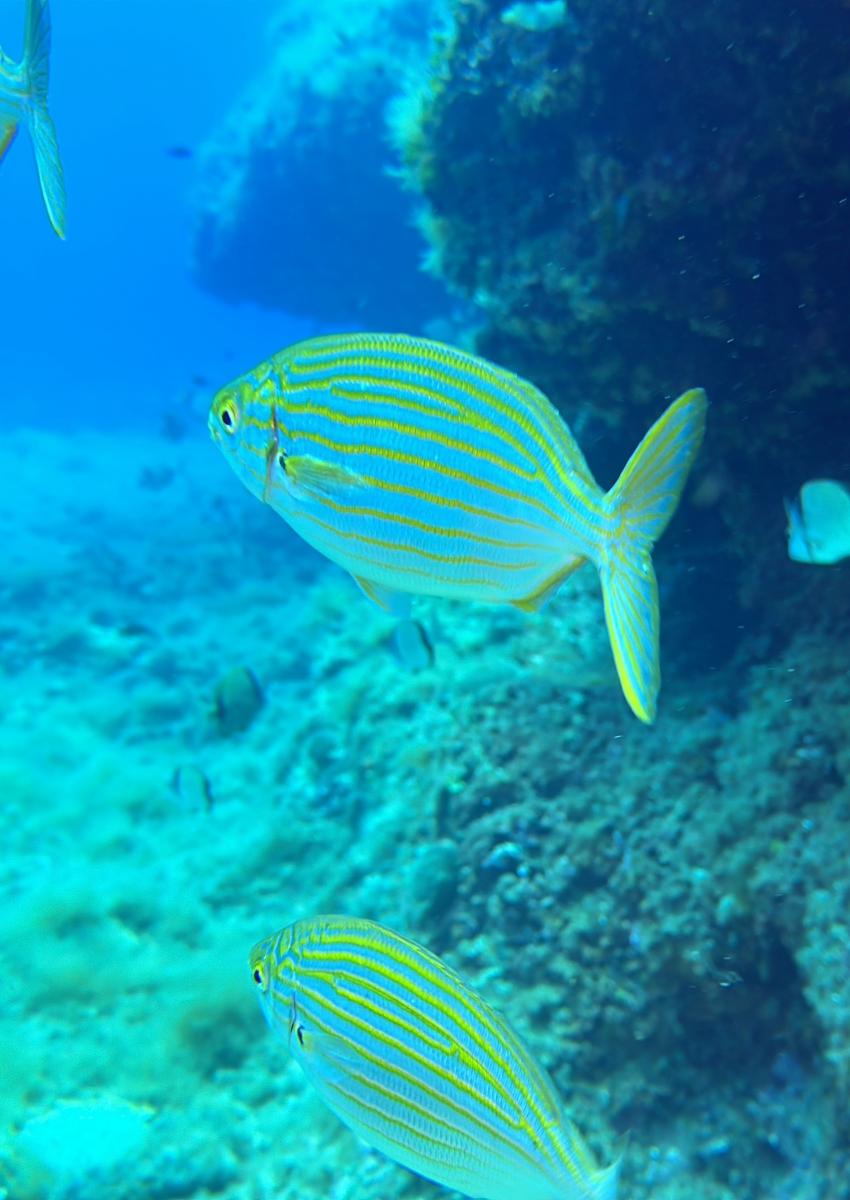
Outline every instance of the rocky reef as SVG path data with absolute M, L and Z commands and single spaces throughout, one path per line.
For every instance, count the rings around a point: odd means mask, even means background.
M 850 322 L 841 298 L 850 263 L 850 174 L 846 152 L 850 115 L 850 10 L 839 2 L 791 12 L 771 0 L 684 8 L 675 3 L 505 3 L 459 0 L 428 79 L 398 114 L 394 132 L 408 182 L 423 196 L 431 267 L 482 311 L 477 349 L 536 380 L 578 426 L 601 482 L 611 481 L 661 398 L 700 382 L 712 398 L 709 434 L 690 502 L 660 554 L 668 623 L 664 642 L 686 687 L 678 711 L 647 739 L 641 731 L 615 732 L 604 704 L 577 705 L 565 727 L 563 692 L 551 681 L 497 683 L 455 742 L 458 785 L 442 792 L 436 831 L 455 848 L 459 884 L 446 944 L 484 936 L 512 989 L 519 977 L 531 988 L 521 1017 L 564 1052 L 548 1059 L 566 1094 L 580 1093 L 610 1128 L 634 1134 L 623 1183 L 628 1195 L 691 1195 L 701 1179 L 712 1195 L 845 1197 L 850 1191 L 847 1126 L 850 938 L 848 787 L 841 731 L 849 717 L 846 667 L 847 571 L 807 574 L 785 559 L 781 499 L 812 474 L 850 478 Z M 518 714 L 528 709 L 536 720 L 517 734 Z
M 394 126 L 407 181 L 422 195 L 433 269 L 484 313 L 477 348 L 534 380 L 570 415 L 583 407 L 602 481 L 611 479 L 662 397 L 699 383 L 708 389 L 712 410 L 699 496 L 705 509 L 695 537 L 738 558 L 721 562 L 725 591 L 753 605 L 763 573 L 780 574 L 782 499 L 811 475 L 849 475 L 845 430 L 850 416 L 850 324 L 843 296 L 850 263 L 850 175 L 846 151 L 850 122 L 850 8 L 836 0 L 791 10 L 773 0 L 685 7 L 670 0 L 507 4 L 498 0 L 457 0 L 450 33 L 438 44 L 430 75 Z
M 850 766 L 846 661 L 850 616 L 827 633 L 803 629 L 763 662 L 738 647 L 723 672 L 695 671 L 693 657 L 667 654 L 658 724 L 648 729 L 631 717 L 616 686 L 594 573 L 582 570 L 545 612 L 530 618 L 508 609 L 421 602 L 436 661 L 411 673 L 391 653 L 392 622 L 241 490 L 212 450 L 124 438 L 8 436 L 1 461 L 18 486 L 0 509 L 9 530 L 0 637 L 5 740 L 0 762 L 1 897 L 0 1195 L 16 1200 L 141 1200 L 265 1193 L 290 1197 L 436 1196 L 435 1189 L 368 1152 L 313 1097 L 258 1013 L 245 960 L 251 943 L 298 916 L 338 910 L 383 920 L 434 947 L 503 1012 L 553 1073 L 568 1109 L 604 1160 L 623 1154 L 621 1195 L 634 1200 L 845 1200 L 850 1192 L 850 880 Z M 701 630 L 704 608 L 677 613 L 665 595 L 664 625 Z M 151 491 L 146 472 L 169 470 L 171 483 Z M 664 590 L 676 556 L 659 565 Z
M 419 269 L 425 246 L 412 221 L 411 201 L 391 175 L 383 109 L 407 73 L 423 57 L 432 6 L 424 0 L 408 3 L 392 0 L 366 5 L 340 0 L 324 7 L 319 21 L 311 5 L 303 1 L 283 7 L 258 55 L 258 76 L 246 95 L 239 98 L 200 152 L 192 268 L 201 286 L 230 301 L 247 301 L 336 324 L 396 326 L 401 312 L 407 325 L 415 325 L 440 311 L 446 300 L 442 287 Z
M 828 0 L 816 7 L 718 3 L 457 0 L 426 80 L 393 107 L 393 130 L 407 184 L 420 196 L 433 269 L 480 312 L 478 348 L 541 384 L 564 411 L 601 482 L 613 479 L 666 394 L 702 383 L 712 396 L 709 436 L 683 507 L 658 549 L 664 681 L 657 724 L 634 721 L 617 688 L 593 571 L 580 571 L 544 612 L 420 602 L 435 660 L 411 672 L 393 655 L 393 623 L 243 491 L 206 441 L 9 433 L 0 447 L 6 558 L 0 586 L 4 741 L 0 759 L 0 1200 L 92 1200 L 431 1197 L 436 1190 L 363 1147 L 314 1098 L 257 1011 L 245 960 L 251 943 L 298 916 L 346 910 L 391 924 L 433 947 L 507 1016 L 554 1076 L 566 1107 L 605 1162 L 622 1155 L 621 1196 L 636 1200 L 849 1200 L 850 1184 L 850 727 L 848 567 L 809 569 L 786 559 L 781 498 L 812 474 L 848 479 L 848 165 L 850 7 Z M 421 277 L 397 238 L 412 237 L 398 183 L 370 175 L 368 213 L 351 204 L 357 171 L 387 158 L 379 126 L 402 69 L 389 70 L 390 28 L 421 48 L 426 19 L 416 5 L 352 6 L 334 42 L 306 40 L 300 9 L 276 30 L 281 54 L 205 155 L 195 269 L 212 289 L 335 319 L 413 324 Z M 315 172 L 337 186 L 325 211 Z

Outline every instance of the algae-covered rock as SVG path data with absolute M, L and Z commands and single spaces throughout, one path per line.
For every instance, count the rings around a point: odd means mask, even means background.
M 699 578 L 690 612 L 672 603 L 666 583 L 681 554 L 674 535 L 663 571 L 664 703 L 652 728 L 633 720 L 618 692 L 594 573 L 581 570 L 542 613 L 422 600 L 415 609 L 439 648 L 433 668 L 407 672 L 386 645 L 393 622 L 330 565 L 314 572 L 290 554 L 298 586 L 282 587 L 261 506 L 239 515 L 236 542 L 221 537 L 218 476 L 199 473 L 167 521 L 153 492 L 137 513 L 111 478 L 138 454 L 136 433 L 90 448 L 74 439 L 85 470 L 66 471 L 51 439 L 11 434 L 0 446 L 7 476 L 28 445 L 37 468 L 7 529 L 14 540 L 31 524 L 46 590 L 37 607 L 11 604 L 5 620 L 17 645 L 0 677 L 4 746 L 0 761 L 0 1189 L 16 1200 L 164 1200 L 179 1197 L 434 1197 L 434 1189 L 364 1149 L 304 1088 L 305 1081 L 262 1023 L 246 960 L 251 944 L 292 919 L 330 911 L 383 920 L 437 951 L 506 1016 L 553 1074 L 565 1105 L 604 1162 L 622 1156 L 620 1195 L 636 1200 L 847 1200 L 850 1179 L 848 934 L 850 838 L 850 622 L 846 571 L 804 567 L 796 624 L 783 644 L 750 629 L 720 668 L 711 668 L 713 608 L 728 605 Z M 158 587 L 121 595 L 122 618 L 161 632 L 162 673 L 143 647 L 103 672 L 97 655 L 44 656 L 43 647 L 95 606 L 113 611 L 114 573 L 83 573 L 73 549 L 89 535 L 73 506 L 83 485 L 111 498 L 102 536 Z M 154 1114 L 140 1152 L 62 1189 L 19 1141 L 20 1129 L 69 1098 L 98 1104 L 111 1097 Z M 239 737 L 202 737 L 198 704 L 225 670 L 223 647 L 262 667 L 265 708 Z M 135 699 L 147 696 L 152 670 L 159 683 L 184 697 L 184 718 L 166 725 L 134 718 Z M 173 768 L 198 761 L 214 782 L 215 810 L 207 812 L 203 782 L 169 791 Z M 33 496 L 46 475 L 62 518 L 53 530 Z M 667 633 L 676 622 L 696 646 L 672 653 Z M 192 545 L 196 570 L 186 575 L 185 546 Z
M 561 19 L 544 20 L 551 6 L 465 0 L 454 5 L 452 32 L 437 47 L 435 67 L 395 130 L 404 173 L 428 206 L 422 221 L 434 271 L 478 306 L 484 318 L 477 348 L 536 381 L 571 418 L 580 406 L 595 444 L 594 469 L 609 483 L 662 398 L 697 383 L 707 388 L 711 404 L 707 444 L 700 466 L 705 485 L 696 537 L 714 551 L 721 540 L 736 558 L 724 560 L 723 592 L 745 596 L 750 604 L 764 575 L 781 574 L 782 500 L 811 476 L 843 478 L 850 404 L 850 320 L 842 298 L 850 267 L 850 173 L 845 147 L 850 120 L 850 8 L 836 1 L 790 9 L 775 0 L 684 6 L 671 0 L 569 0 Z M 783 577 L 770 606 L 795 587 Z
M 17 1148 L 46 1172 L 58 1194 L 72 1194 L 77 1187 L 82 1191 L 91 1178 L 112 1174 L 123 1164 L 139 1156 L 150 1135 L 148 1124 L 155 1111 L 150 1107 L 131 1104 L 119 1098 L 103 1096 L 94 1098 L 62 1100 L 49 1110 L 35 1114 L 24 1124 L 17 1137 Z
M 800 635 L 781 659 L 737 673 L 736 710 L 700 706 L 673 708 L 652 732 L 621 724 L 607 697 L 595 695 L 586 716 L 566 708 L 562 691 L 521 680 L 490 689 L 486 706 L 458 698 L 451 715 L 465 736 L 455 744 L 455 769 L 465 782 L 438 797 L 441 833 L 456 845 L 458 889 L 448 917 L 427 925 L 467 963 L 465 968 L 521 1028 L 556 1078 L 561 1092 L 610 1156 L 618 1134 L 629 1135 L 622 1185 L 632 1197 L 693 1195 L 699 1177 L 710 1195 L 737 1194 L 838 1198 L 846 1195 L 850 1087 L 847 863 L 850 859 L 850 756 L 844 752 L 850 711 L 843 671 L 828 643 Z
M 327 322 L 401 326 L 411 330 L 441 309 L 445 298 L 439 285 L 419 269 L 425 245 L 412 223 L 411 201 L 388 171 L 392 158 L 385 137 L 384 107 L 408 69 L 424 57 L 431 7 L 427 0 L 384 0 L 368 6 L 347 0 L 323 7 L 303 2 L 284 6 L 270 30 L 267 53 L 258 50 L 258 77 L 201 151 L 194 240 L 194 273 L 202 286 L 231 301 L 248 300 Z

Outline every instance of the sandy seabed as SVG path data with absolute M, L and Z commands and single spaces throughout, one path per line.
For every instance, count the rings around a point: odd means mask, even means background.
M 402 865 L 427 842 L 435 796 L 452 773 L 448 742 L 459 735 L 450 693 L 477 685 L 492 618 L 446 609 L 432 632 L 440 668 L 411 674 L 392 652 L 393 626 L 342 573 L 327 565 L 242 490 L 207 441 L 171 443 L 136 436 L 21 432 L 7 438 L 0 453 L 0 513 L 5 531 L 0 624 L 2 735 L 0 754 L 0 1077 L 0 1195 L 15 1200 L 42 1197 L 350 1195 L 411 1191 L 412 1178 L 359 1147 L 311 1096 L 262 1022 L 245 965 L 253 941 L 300 915 L 340 908 L 402 924 L 416 918 L 406 901 Z M 216 686 L 231 670 L 248 667 L 259 680 L 266 701 L 246 731 L 229 733 L 215 717 Z M 494 619 L 500 641 L 533 628 L 521 617 L 505 612 Z M 531 671 L 546 639 L 539 625 L 526 647 Z M 386 715 L 385 733 L 369 729 L 376 710 Z
M 312 1094 L 259 1013 L 246 964 L 252 943 L 295 918 L 331 910 L 372 917 L 418 936 L 453 963 L 518 1025 L 605 1162 L 626 1148 L 621 1195 L 659 1200 L 847 1200 L 850 1188 L 845 1136 L 850 1053 L 850 953 L 846 728 L 850 707 L 840 650 L 805 636 L 779 660 L 741 669 L 735 709 L 712 706 L 673 669 L 665 681 L 659 723 L 649 731 L 630 716 L 616 688 L 593 571 L 580 572 L 543 615 L 422 601 L 417 609 L 435 647 L 435 663 L 413 672 L 394 649 L 394 623 L 242 489 L 209 442 L 86 433 L 71 438 L 20 431 L 0 446 L 3 552 L 0 619 L 0 1199 L 5 1200 L 118 1200 L 413 1197 L 440 1193 L 357 1143 Z M 242 721 L 230 714 L 227 681 L 247 669 L 257 678 L 264 702 Z

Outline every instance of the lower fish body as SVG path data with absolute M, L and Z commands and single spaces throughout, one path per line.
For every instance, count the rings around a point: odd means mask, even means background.
M 481 1200 L 615 1200 L 617 1167 L 599 1168 L 577 1130 L 564 1115 L 553 1084 L 509 1024 L 443 962 L 420 945 L 372 921 L 338 916 L 322 916 L 297 922 L 254 946 L 250 956 L 250 971 L 269 1025 L 286 1039 L 294 1057 L 328 1106 L 366 1143 L 428 1179 Z
M 48 0 L 27 0 L 24 37 L 24 53 L 21 61 L 17 64 L 0 50 L 0 161 L 11 146 L 21 122 L 27 127 L 32 142 L 43 199 L 52 227 L 59 237 L 64 238 L 66 205 L 64 179 L 54 125 L 47 106 L 51 28 Z
M 415 593 L 512 605 L 528 611 L 541 607 L 580 565 L 590 560 L 599 572 L 609 637 L 623 692 L 634 713 L 645 722 L 653 720 L 660 683 L 658 595 L 650 551 L 673 514 L 704 430 L 706 403 L 702 390 L 689 390 L 671 405 L 641 441 L 614 486 L 607 493 L 596 482 L 569 428 L 547 398 L 527 381 L 480 358 L 429 340 L 394 334 L 353 334 L 318 338 L 289 347 L 221 390 L 214 399 L 208 424 L 213 437 L 248 490 L 276 510 L 308 542 L 351 573 L 368 596 L 400 618 L 407 614 L 406 599 Z

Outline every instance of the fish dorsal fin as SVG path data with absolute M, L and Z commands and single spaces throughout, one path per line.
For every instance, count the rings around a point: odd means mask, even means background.
M 533 423 L 551 442 L 552 450 L 561 468 L 565 465 L 588 484 L 596 487 L 595 481 L 581 449 L 569 426 L 559 411 L 537 387 L 521 377 L 512 375 L 511 381 L 515 396 L 533 418 Z
M 331 497 L 363 485 L 361 477 L 353 471 L 310 455 L 288 455 L 284 461 L 284 467 L 287 477 L 295 488 L 327 497 Z
M 535 612 L 540 610 L 552 597 L 571 574 L 582 566 L 587 560 L 582 556 L 575 556 L 566 566 L 560 567 L 556 573 L 547 579 L 544 583 L 528 596 L 518 600 L 509 602 L 515 607 L 527 612 Z

